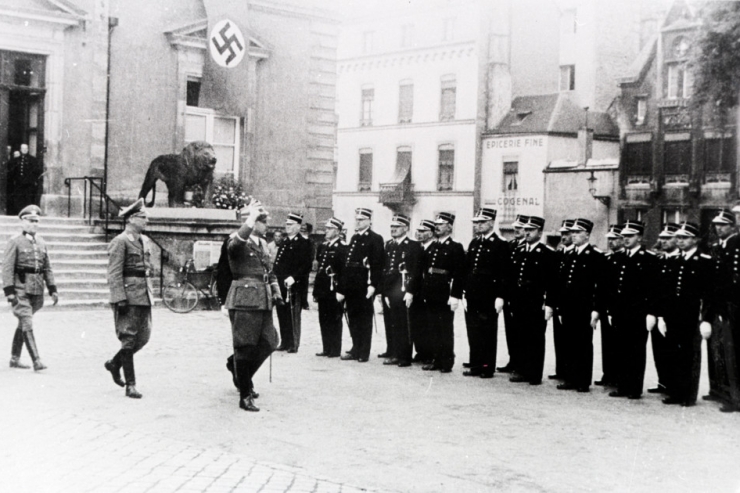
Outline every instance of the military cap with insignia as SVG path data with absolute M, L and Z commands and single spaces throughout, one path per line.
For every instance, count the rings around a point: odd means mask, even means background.
M 622 225 L 613 224 L 609 226 L 609 229 L 606 235 L 606 238 L 611 239 L 615 239 L 622 238 L 621 232 L 622 228 Z
M 680 225 L 676 223 L 665 223 L 663 230 L 659 233 L 659 238 L 670 238 L 674 237 L 676 232 L 680 227 Z
M 734 214 L 730 211 L 726 210 L 721 210 L 718 214 L 712 221 L 713 224 L 720 224 L 735 225 L 736 221 Z
M 472 219 L 473 222 L 479 222 L 492 221 L 496 219 L 497 213 L 496 209 L 490 208 L 481 208 L 478 212 Z
M 522 226 L 526 229 L 544 229 L 545 220 L 544 218 L 537 216 L 527 216 L 527 222 Z
M 621 236 L 632 235 L 638 235 L 636 234 L 642 235 L 644 232 L 645 226 L 644 222 L 638 221 L 626 221 L 622 227 Z
M 391 226 L 404 226 L 409 227 L 411 222 L 410 218 L 407 216 L 400 214 L 398 214 L 393 216 L 391 222 Z
M 357 208 L 355 211 L 355 218 L 358 219 L 372 219 L 373 212 L 371 209 L 367 208 Z
M 426 219 L 420 221 L 419 225 L 416 230 L 423 231 L 434 231 L 435 225 L 434 221 Z
M 343 229 L 344 223 L 344 222 L 334 216 L 327 221 L 325 227 L 330 228 L 335 228 L 341 230 Z
M 39 206 L 32 204 L 25 207 L 20 211 L 18 215 L 20 219 L 31 219 L 35 218 L 37 219 L 40 217 L 41 213 Z
M 591 220 L 583 218 L 578 218 L 573 221 L 573 225 L 569 227 L 570 231 L 585 231 L 591 233 L 593 229 L 593 223 Z
M 515 221 L 512 223 L 512 227 L 516 228 L 517 227 L 523 227 L 524 225 L 528 220 L 528 216 L 520 214 L 518 216 L 517 214 Z
M 560 233 L 567 233 L 571 232 L 571 229 L 570 229 L 573 225 L 575 220 L 571 219 L 566 219 L 562 221 L 561 226 L 559 230 Z
M 452 225 L 453 223 L 454 225 L 455 215 L 449 212 L 439 212 L 435 220 L 435 224 L 444 224 L 446 223 Z
M 126 219 L 133 217 L 146 217 L 146 210 L 144 206 L 144 198 L 140 198 L 132 204 L 127 207 L 123 208 L 119 213 L 119 217 Z
M 286 224 L 301 224 L 303 220 L 303 215 L 299 213 L 295 212 L 290 212 L 287 217 L 286 222 Z
M 684 222 L 680 224 L 679 229 L 675 232 L 675 236 L 679 237 L 699 237 L 700 231 L 699 227 L 696 223 L 690 222 Z

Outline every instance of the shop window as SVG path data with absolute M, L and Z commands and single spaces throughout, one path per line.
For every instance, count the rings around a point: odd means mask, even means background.
M 449 191 L 453 189 L 454 177 L 454 169 L 455 153 L 454 146 L 449 144 L 439 146 L 438 182 L 438 191 Z

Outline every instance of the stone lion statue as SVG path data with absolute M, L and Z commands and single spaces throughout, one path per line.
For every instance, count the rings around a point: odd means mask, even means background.
M 180 154 L 167 154 L 156 157 L 151 163 L 145 177 L 139 196 L 145 199 L 149 192 L 153 191 L 151 202 L 147 203 L 147 207 L 151 207 L 154 203 L 156 195 L 156 181 L 161 180 L 168 186 L 168 207 L 182 207 L 184 203 L 184 193 L 186 188 L 195 185 L 200 185 L 204 194 L 204 203 L 210 204 L 213 192 L 214 169 L 217 161 L 212 145 L 203 141 L 195 141 L 186 145 Z

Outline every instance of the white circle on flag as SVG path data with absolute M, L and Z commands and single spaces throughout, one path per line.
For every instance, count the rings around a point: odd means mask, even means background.
M 232 68 L 238 65 L 243 58 L 247 48 L 244 38 L 238 26 L 232 21 L 228 19 L 224 19 L 215 24 L 209 36 L 209 51 L 213 59 L 218 65 L 228 68 Z

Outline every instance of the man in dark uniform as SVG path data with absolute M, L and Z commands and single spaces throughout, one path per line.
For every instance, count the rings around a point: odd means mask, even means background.
M 287 350 L 288 353 L 296 353 L 299 347 L 301 334 L 302 284 L 307 283 L 312 264 L 312 249 L 311 242 L 299 233 L 303 217 L 300 213 L 290 212 L 288 216 L 285 227 L 286 237 L 278 248 L 273 267 L 274 272 L 281 288 L 281 297 L 287 302 L 283 305 L 277 307 L 277 312 L 280 329 L 281 341 L 278 351 Z
M 12 237 L 5 246 L 2 268 L 4 292 L 8 301 L 12 306 L 12 311 L 18 322 L 12 345 L 10 368 L 28 369 L 28 366 L 19 362 L 24 340 L 35 370 L 39 371 L 47 368 L 40 359 L 33 331 L 33 314 L 43 307 L 44 299 L 43 289 L 45 283 L 55 306 L 58 302 L 58 296 L 46 244 L 37 233 L 41 209 L 35 205 L 29 205 L 18 213 L 22 223 L 23 233 Z
M 518 332 L 515 326 L 515 321 L 512 316 L 512 309 L 510 299 L 506 299 L 504 309 L 504 318 L 507 347 L 509 358 L 509 362 L 503 367 L 498 367 L 497 371 L 504 373 L 510 373 L 514 372 L 521 367 L 521 358 L 519 349 L 521 345 Z M 515 220 L 512 224 L 514 231 L 514 237 L 509 242 L 509 247 L 511 254 L 510 265 L 517 263 L 516 257 L 521 253 L 521 249 L 525 243 L 525 235 L 523 225 L 528 221 L 528 216 L 522 215 L 517 215 Z
M 452 240 L 451 236 L 455 215 L 448 212 L 440 212 L 435 220 L 435 234 L 438 240 L 431 245 L 423 269 L 423 277 L 421 294 L 425 301 L 428 312 L 427 320 L 433 343 L 434 362 L 421 367 L 424 371 L 438 370 L 443 373 L 450 373 L 454 364 L 454 312 L 458 307 L 462 296 L 465 253 L 461 244 Z
M 382 272 L 383 252 L 383 240 L 381 236 L 370 229 L 372 217 L 372 210 L 365 208 L 359 208 L 355 210 L 356 230 L 350 241 L 346 258 L 343 266 L 337 293 L 337 301 L 342 302 L 346 301 L 346 310 L 350 332 L 353 343 L 352 349 L 340 358 L 344 360 L 356 360 L 360 362 L 368 362 L 371 347 L 374 311 L 373 300 L 380 282 Z
M 657 297 L 674 291 L 675 274 L 680 264 L 677 260 L 681 257 L 677 244 L 676 233 L 680 226 L 675 223 L 667 223 L 659 235 L 660 254 L 658 256 L 659 282 L 656 288 Z M 665 335 L 659 330 L 652 330 L 650 335 L 653 357 L 658 377 L 658 386 L 648 389 L 648 393 L 666 393 L 667 385 L 669 378 L 670 369 L 667 358 L 667 348 Z
M 123 367 L 127 397 L 141 399 L 141 394 L 137 391 L 134 364 L 134 354 L 144 347 L 150 339 L 152 325 L 151 308 L 153 303 L 149 240 L 143 233 L 148 222 L 143 199 L 139 199 L 132 205 L 122 210 L 119 215 L 128 221 L 123 232 L 114 238 L 108 246 L 108 282 L 110 293 L 110 301 L 113 312 L 116 334 L 121 344 L 121 348 L 112 359 L 105 363 L 105 369 L 110 372 L 115 383 L 120 386 L 125 386 L 120 376 L 120 371 Z
M 471 242 L 466 255 L 464 273 L 464 298 L 466 306 L 465 316 L 470 353 L 469 369 L 463 372 L 463 376 L 478 376 L 482 378 L 493 378 L 496 360 L 498 325 L 498 316 L 504 306 L 505 288 L 511 256 L 508 242 L 500 238 L 494 231 L 494 223 L 497 213 L 495 209 L 483 208 L 472 218 L 475 237 Z
M 602 365 L 602 379 L 594 382 L 595 385 L 616 387 L 618 380 L 619 357 L 616 331 L 612 324 L 605 303 L 601 303 L 599 309 L 599 316 L 601 331 Z M 599 290 L 601 294 L 601 299 L 605 301 L 609 298 L 613 284 L 609 281 L 614 278 L 612 272 L 616 270 L 619 263 L 620 255 L 624 254 L 623 240 L 621 233 L 622 226 L 614 224 L 610 225 L 606 236 L 610 252 L 605 253 L 605 268 L 599 283 Z
M 418 290 L 420 274 L 420 260 L 422 253 L 422 248 L 419 243 L 408 238 L 407 234 L 410 224 L 410 218 L 404 215 L 399 214 L 393 216 L 391 223 L 391 238 L 385 245 L 384 263 L 381 280 L 380 291 L 383 301 L 383 310 L 388 348 L 388 357 L 382 364 L 387 365 L 396 365 L 400 367 L 411 367 L 412 351 L 412 342 L 410 323 L 410 309 Z
M 318 246 L 317 253 L 318 267 L 314 283 L 313 297 L 318 304 L 318 311 L 322 342 L 322 351 L 316 356 L 339 357 L 341 353 L 342 332 L 343 328 L 342 317 L 344 312 L 343 305 L 336 298 L 337 283 L 345 259 L 347 247 L 341 240 L 339 234 L 345 224 L 339 218 L 331 217 L 325 225 L 325 241 Z
M 528 382 L 532 385 L 541 385 L 545 353 L 545 335 L 547 323 L 553 316 L 553 308 L 549 298 L 554 297 L 553 290 L 557 273 L 557 262 L 555 250 L 541 242 L 542 232 L 545 222 L 544 218 L 530 215 L 524 227 L 526 235 L 526 244 L 521 247 L 521 251 L 515 258 L 510 277 L 508 294 L 512 301 L 512 314 L 521 344 L 521 367 L 517 368 L 515 375 L 509 379 L 513 382 Z
M 226 306 L 232 326 L 232 336 L 234 351 L 234 366 L 240 395 L 239 407 L 244 410 L 254 412 L 259 411 L 254 402 L 258 396 L 254 391 L 253 378 L 262 364 L 277 347 L 278 336 L 273 324 L 272 307 L 274 303 L 278 305 L 282 303 L 281 291 L 276 277 L 272 272 L 264 235 L 267 228 L 266 219 L 267 213 L 258 201 L 254 200 L 247 206 L 247 218 L 235 235 L 229 239 L 228 248 L 229 263 L 233 278 L 226 300 Z
M 599 321 L 599 313 L 598 284 L 602 278 L 605 265 L 603 254 L 589 243 L 593 222 L 584 218 L 576 218 L 570 228 L 572 237 L 573 249 L 568 255 L 567 267 L 560 271 L 556 292 L 557 312 L 562 324 L 561 328 L 566 335 L 567 346 L 562 354 L 566 359 L 565 372 L 561 377 L 565 381 L 556 388 L 563 390 L 575 389 L 579 392 L 589 392 L 592 380 L 593 362 L 593 333 Z
M 617 334 L 620 359 L 618 389 L 608 394 L 613 397 L 627 397 L 631 399 L 640 399 L 642 395 L 646 362 L 646 347 L 648 332 L 655 325 L 656 319 L 648 314 L 657 274 L 657 257 L 641 245 L 645 226 L 641 221 L 627 221 L 622 228 L 621 234 L 624 239 L 625 252 L 615 264 L 614 277 L 607 282 L 612 282 L 611 295 L 607 301 L 609 313 Z
M 710 294 L 713 263 L 711 257 L 698 251 L 699 227 L 693 223 L 685 222 L 673 233 L 681 252 L 673 262 L 678 266 L 674 269 L 661 270 L 662 283 L 651 313 L 657 317 L 657 324 L 652 333 L 659 332 L 665 337 L 663 350 L 665 387 L 668 397 L 662 400 L 666 404 L 680 404 L 685 407 L 694 405 L 697 397 L 701 364 L 701 347 L 702 333 L 711 334 Z
M 410 308 L 411 325 L 411 329 L 413 344 L 416 349 L 416 354 L 412 361 L 428 364 L 433 363 L 433 355 L 432 338 L 429 330 L 428 317 L 428 308 L 422 296 L 417 295 L 414 300 Z M 435 226 L 433 220 L 421 220 L 416 231 L 416 240 L 421 244 L 421 255 L 419 263 L 421 269 L 426 264 L 431 245 L 435 242 L 434 233 Z M 423 280 L 419 278 L 419 283 Z M 423 271 L 421 275 L 423 279 Z
M 33 204 L 38 205 L 38 194 L 43 171 L 37 159 L 33 156 L 29 154 L 29 148 L 27 144 L 20 144 L 20 155 L 10 160 L 8 167 L 8 176 L 7 189 L 10 195 L 8 206 L 8 213 L 13 215 L 17 213 L 28 205 Z
M 721 211 L 712 221 L 715 227 L 719 240 L 713 247 L 714 267 L 714 289 L 711 303 L 714 319 L 711 337 L 708 342 L 710 393 L 704 400 L 716 400 L 722 403 L 721 412 L 740 412 L 740 237 L 737 233 L 735 215 L 729 211 Z
M 555 374 L 547 376 L 550 379 L 556 379 L 563 380 L 568 371 L 567 367 L 570 362 L 565 359 L 570 346 L 567 340 L 567 335 L 562 331 L 561 315 L 555 307 L 555 315 L 553 318 L 553 335 L 556 365 L 556 369 Z M 573 249 L 572 235 L 570 229 L 574 223 L 574 219 L 565 219 L 561 224 L 559 231 L 561 238 L 557 251 L 558 276 L 562 279 L 564 273 L 569 266 L 570 260 L 570 253 Z

